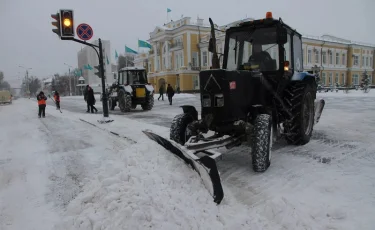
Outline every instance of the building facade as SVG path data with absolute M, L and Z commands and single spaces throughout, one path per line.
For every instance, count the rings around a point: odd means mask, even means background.
M 200 49 L 199 45 L 201 38 L 209 34 L 210 30 L 209 26 L 204 24 L 202 19 L 198 18 L 196 22 L 192 22 L 190 17 L 184 17 L 179 20 L 170 22 L 162 26 L 158 26 L 150 34 L 150 39 L 147 41 L 153 46 L 149 53 L 147 64 L 148 76 L 149 83 L 153 84 L 157 92 L 162 85 L 171 84 L 175 89 L 179 88 L 182 92 L 190 92 L 199 89 L 199 85 L 196 84 L 202 61 L 200 55 Z
M 199 90 L 199 71 L 211 68 L 212 54 L 208 50 L 210 35 L 210 29 L 209 25 L 203 25 L 203 19 L 198 18 L 197 22 L 192 23 L 190 17 L 185 17 L 162 26 L 158 26 L 150 34 L 150 39 L 148 40 L 153 47 L 148 56 L 136 59 L 138 63 L 144 64 L 147 58 L 148 80 L 153 84 L 157 93 L 161 85 L 170 84 L 175 88 L 179 87 L 182 92 L 190 92 Z M 374 69 L 375 61 L 375 45 L 360 43 L 328 35 L 321 36 L 303 36 L 302 41 L 304 71 L 310 70 L 315 65 L 321 67 L 321 84 L 327 86 L 334 86 L 336 82 L 340 85 L 355 86 L 360 84 L 364 72 L 369 76 L 371 85 L 375 85 Z M 222 26 L 217 26 L 216 36 L 218 53 L 224 53 L 225 29 L 244 21 L 253 20 L 251 17 Z M 222 66 L 223 58 L 220 57 L 220 62 Z
M 82 76 L 85 80 L 85 84 L 91 85 L 95 92 L 101 92 L 101 80 L 98 76 L 94 74 L 97 70 L 93 67 L 99 65 L 99 62 L 97 54 L 93 48 L 88 46 L 83 47 L 77 54 L 78 60 L 78 68 L 82 70 Z M 115 81 L 114 76 L 112 72 L 111 57 L 112 57 L 111 52 L 110 41 L 106 40 L 102 40 L 103 53 L 106 82 L 107 85 L 111 85 Z M 93 69 L 86 69 L 85 66 L 90 65 Z M 98 40 L 96 40 L 91 43 L 97 45 L 98 45 Z M 106 62 L 108 57 L 108 63 Z

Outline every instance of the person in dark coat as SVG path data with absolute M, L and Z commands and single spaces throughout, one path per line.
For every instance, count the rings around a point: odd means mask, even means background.
M 87 103 L 91 110 L 91 113 L 94 113 L 94 109 L 96 113 L 98 111 L 94 105 L 95 105 L 96 100 L 95 98 L 93 89 L 90 87 L 88 87 L 87 96 Z M 89 112 L 88 110 L 87 112 Z
M 38 106 L 39 110 L 38 111 L 38 116 L 40 119 L 41 115 L 44 119 L 45 116 L 45 112 L 46 104 L 47 97 L 45 96 L 43 91 L 39 91 L 41 92 L 37 95 Z
M 164 95 L 163 97 L 164 91 L 164 84 L 162 84 L 159 89 L 159 94 L 160 94 L 158 98 L 159 101 L 160 98 L 161 97 L 164 102 Z
M 60 97 L 58 92 L 56 91 L 55 90 L 54 97 L 53 95 L 55 102 L 57 111 L 58 110 L 60 109 Z
M 166 94 L 167 92 L 168 99 L 171 106 L 172 104 L 172 97 L 173 97 L 175 92 L 174 91 L 174 90 L 170 84 L 168 84 L 167 90 Z
M 85 89 L 84 90 L 84 100 L 86 101 L 87 105 L 87 111 L 85 112 L 89 112 L 90 111 L 90 107 L 87 100 L 87 96 L 89 87 L 89 85 L 86 85 Z

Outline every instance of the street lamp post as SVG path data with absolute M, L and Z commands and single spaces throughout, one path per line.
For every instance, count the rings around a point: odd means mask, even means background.
M 72 96 L 71 90 L 72 92 L 71 87 L 71 79 L 70 68 L 74 68 L 73 67 L 65 63 L 63 64 L 66 65 L 69 67 L 68 73 L 69 71 L 69 96 Z
M 27 93 L 29 96 L 30 99 L 30 91 L 28 79 L 28 70 L 30 70 L 33 68 L 29 68 L 19 65 L 20 68 L 26 69 L 26 77 L 25 75 L 26 79 L 26 85 Z

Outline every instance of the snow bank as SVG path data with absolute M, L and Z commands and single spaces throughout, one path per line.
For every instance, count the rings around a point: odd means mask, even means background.
M 323 98 L 327 97 L 338 98 L 357 97 L 364 98 L 368 97 L 371 98 L 375 97 L 375 88 L 371 89 L 370 90 L 368 93 L 364 93 L 364 91 L 360 90 L 349 90 L 348 93 L 346 93 L 342 90 L 337 91 L 339 92 L 333 91 L 335 92 L 325 92 L 317 93 L 317 98 Z
M 67 207 L 66 218 L 58 225 L 59 229 L 144 229 L 148 228 L 157 229 L 263 229 L 267 226 L 272 226 L 257 214 L 247 207 L 241 205 L 227 192 L 221 205 L 217 206 L 205 188 L 199 176 L 181 161 L 141 133 L 141 129 L 150 129 L 165 136 L 168 130 L 159 126 L 148 125 L 119 116 L 112 117 L 115 121 L 108 124 L 98 124 L 97 120 L 101 119 L 102 115 L 90 114 L 77 114 L 66 111 L 61 114 L 57 111 L 52 111 L 54 116 L 67 117 L 74 120 L 83 119 L 96 125 L 101 128 L 119 133 L 137 142 L 137 144 L 122 138 L 114 136 L 113 148 L 104 153 L 106 157 L 99 169 L 99 173 L 93 176 L 90 181 L 83 188 L 83 192 L 76 197 Z M 269 229 L 277 229 L 275 226 Z M 94 154 L 103 154 L 98 152 Z

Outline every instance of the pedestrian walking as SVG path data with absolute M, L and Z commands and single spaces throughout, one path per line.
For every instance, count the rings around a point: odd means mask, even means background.
M 60 96 L 58 92 L 59 91 L 55 91 L 54 96 L 53 95 L 55 102 L 57 111 L 58 110 L 60 110 Z
M 170 105 L 172 105 L 172 99 L 175 93 L 175 92 L 171 85 L 169 84 L 168 83 L 167 92 L 166 91 Z
M 43 91 L 39 91 L 41 92 L 37 95 L 38 106 L 39 110 L 38 108 L 38 116 L 40 119 L 42 115 L 43 119 L 45 117 L 45 113 L 46 103 L 47 97 L 45 96 Z
M 93 89 L 90 87 L 88 87 L 87 96 L 87 103 L 90 108 L 92 114 L 93 112 L 94 114 L 94 109 L 96 114 L 97 110 L 98 111 L 94 105 L 95 105 L 96 100 L 95 98 Z M 90 112 L 89 110 L 86 112 Z
M 84 99 L 87 104 L 87 111 L 85 112 L 89 112 L 90 111 L 90 107 L 87 99 L 89 84 L 88 86 L 87 84 L 84 90 Z
M 159 101 L 160 98 L 161 97 L 164 102 L 164 95 L 163 97 L 164 91 L 164 84 L 162 84 L 159 89 L 159 94 L 160 94 L 158 98 Z

